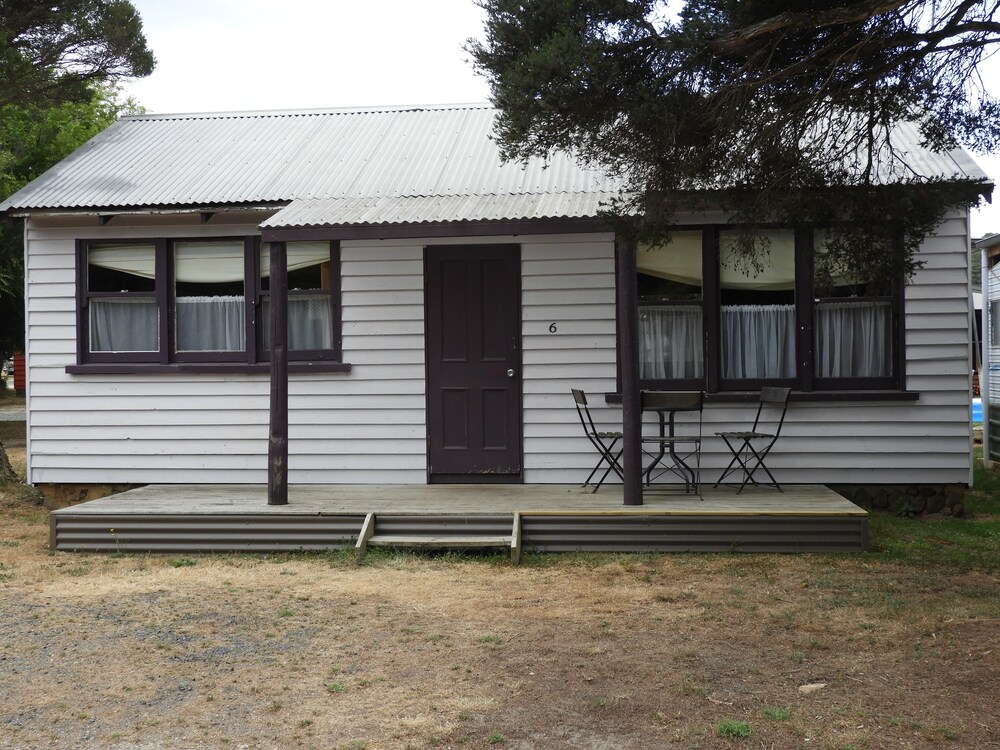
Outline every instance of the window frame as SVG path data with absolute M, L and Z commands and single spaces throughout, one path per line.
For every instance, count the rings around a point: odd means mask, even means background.
M 891 306 L 890 336 L 893 374 L 886 377 L 822 378 L 815 374 L 814 312 L 816 303 L 827 300 L 815 298 L 814 259 L 816 227 L 760 224 L 758 228 L 793 229 L 795 234 L 795 276 L 794 289 L 796 328 L 796 375 L 792 378 L 754 379 L 723 379 L 721 373 L 721 249 L 720 237 L 723 230 L 739 229 L 739 225 L 723 224 L 678 225 L 678 231 L 701 230 L 703 281 L 702 299 L 704 350 L 704 377 L 699 379 L 642 379 L 639 386 L 644 389 L 667 390 L 703 389 L 710 393 L 735 393 L 759 390 L 762 386 L 787 386 L 801 392 L 869 391 L 901 391 L 905 382 L 905 295 L 902 275 L 895 279 L 889 295 L 843 298 L 858 301 L 889 301 Z
M 260 262 L 261 239 L 259 235 L 134 238 L 81 238 L 76 240 L 76 281 L 77 363 L 67 368 L 71 372 L 95 371 L 102 368 L 115 371 L 133 366 L 135 370 L 183 370 L 188 371 L 259 370 L 270 361 L 270 353 L 261 346 L 264 327 L 270 322 L 262 317 L 262 300 L 270 293 L 262 290 Z M 244 249 L 244 309 L 245 349 L 237 351 L 176 351 L 174 314 L 176 305 L 174 250 L 176 242 L 242 242 Z M 90 352 L 90 300 L 94 298 L 125 297 L 154 297 L 158 311 L 158 352 Z M 154 246 L 154 292 L 90 292 L 88 278 L 88 251 L 91 246 L 148 245 Z M 330 240 L 330 290 L 322 290 L 330 296 L 332 348 L 321 350 L 289 350 L 289 362 L 304 368 L 318 362 L 339 371 L 351 369 L 342 360 L 341 256 L 339 241 Z
M 709 348 L 709 336 L 707 327 L 709 316 L 710 301 L 709 284 L 707 275 L 712 250 L 710 233 L 711 225 L 687 225 L 678 227 L 678 231 L 701 231 L 702 241 L 702 290 L 701 299 L 697 301 L 670 301 L 673 304 L 700 308 L 702 315 L 702 348 L 703 374 L 701 378 L 653 378 L 641 380 L 642 388 L 652 390 L 699 390 L 704 388 L 709 369 L 709 358 L 706 356 Z M 641 308 L 643 300 L 639 298 L 639 305 Z
M 322 293 L 328 294 L 332 326 L 332 347 L 328 349 L 287 349 L 289 361 L 303 361 L 340 362 L 342 357 L 341 259 L 340 242 L 330 240 L 330 290 L 298 290 L 288 289 L 286 293 L 289 300 L 296 296 L 307 296 Z M 262 269 L 260 263 L 261 251 L 263 244 L 258 242 L 257 247 L 253 254 L 254 266 L 253 273 L 256 280 L 256 291 L 254 301 L 254 320 L 262 315 L 264 299 L 270 297 L 270 291 L 262 288 Z M 270 349 L 264 347 L 263 340 L 264 325 L 256 328 L 255 345 L 259 352 L 260 361 L 265 362 L 270 361 Z M 293 245 L 296 241 L 287 241 L 286 245 Z

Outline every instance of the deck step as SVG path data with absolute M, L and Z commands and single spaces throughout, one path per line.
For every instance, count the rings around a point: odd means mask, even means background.
M 457 548 L 461 549 L 484 548 L 509 548 L 512 564 L 519 564 L 521 556 L 521 518 L 518 512 L 513 513 L 511 535 L 483 534 L 466 534 L 462 535 L 426 533 L 422 534 L 376 534 L 376 513 L 368 513 L 364 521 L 355 546 L 356 559 L 360 561 L 366 554 L 370 546 L 424 548 Z
M 463 536 L 399 535 L 373 535 L 367 540 L 369 546 L 416 547 L 427 547 L 431 548 L 446 547 L 472 548 L 477 547 L 510 547 L 512 543 L 512 536 L 497 536 L 475 535 Z

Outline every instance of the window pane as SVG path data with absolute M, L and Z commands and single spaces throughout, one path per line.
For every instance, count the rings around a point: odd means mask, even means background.
M 703 374 L 703 361 L 702 310 L 701 306 L 683 305 L 641 305 L 639 311 L 640 379 L 653 379 L 701 378 Z
M 795 253 L 794 232 L 790 230 L 771 230 L 766 232 L 767 240 L 757 259 L 758 268 L 747 262 L 738 252 L 738 232 L 722 230 L 720 237 L 721 320 L 722 379 L 763 379 L 794 378 L 796 373 L 795 326 Z
M 87 288 L 89 292 L 155 292 L 155 246 L 150 245 L 91 245 L 87 251 L 88 267 L 88 281 Z
M 328 294 L 291 295 L 288 299 L 288 351 L 303 350 L 321 350 L 333 348 L 331 299 Z M 264 350 L 270 350 L 269 298 L 265 297 L 262 301 L 262 341 Z
M 637 251 L 638 283 L 639 298 L 646 301 L 683 300 L 702 300 L 703 275 L 702 256 L 702 231 L 682 231 L 672 233 L 670 242 L 664 246 L 656 247 L 640 245 Z
M 131 297 L 112 297 L 110 298 L 91 298 L 88 303 L 89 313 L 90 352 L 158 352 L 158 308 L 155 298 Z
M 289 290 L 308 290 L 331 289 L 330 278 L 330 242 L 288 242 L 286 246 L 288 285 Z M 269 290 L 270 261 L 269 244 L 264 244 L 261 249 L 260 258 L 261 290 Z
M 814 330 L 815 346 L 815 374 L 819 377 L 843 378 L 850 377 L 888 377 L 893 375 L 891 337 L 891 303 L 887 301 L 848 301 L 842 302 L 817 302 L 815 308 Z
M 695 379 L 703 377 L 703 343 L 701 302 L 703 295 L 702 231 L 680 231 L 672 233 L 670 242 L 662 246 L 640 246 L 637 251 L 639 315 L 640 378 L 645 379 Z
M 1000 346 L 1000 301 L 990 301 L 990 346 Z
M 814 368 L 816 377 L 832 378 L 889 377 L 893 375 L 892 350 L 892 302 L 886 299 L 875 299 L 883 290 L 864 280 L 851 277 L 831 262 L 826 250 L 826 237 L 824 232 L 818 230 L 815 242 L 814 283 L 817 299 L 814 314 Z
M 814 282 L 815 296 L 820 299 L 844 297 L 860 297 L 889 296 L 892 290 L 885 281 L 878 284 L 851 276 L 833 258 L 826 249 L 827 235 L 826 231 L 818 230 L 815 234 Z
M 240 351 L 245 349 L 244 245 L 242 241 L 226 242 L 178 242 L 174 246 L 176 347 L 178 351 Z

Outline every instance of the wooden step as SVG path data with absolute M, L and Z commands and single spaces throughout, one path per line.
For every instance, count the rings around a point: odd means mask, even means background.
M 375 534 L 368 539 L 368 546 L 407 547 L 434 548 L 448 547 L 469 548 L 502 547 L 510 547 L 513 539 L 509 536 L 497 536 L 475 535 L 463 536 L 399 535 L 381 535 Z
M 376 515 L 370 512 L 365 518 L 355 546 L 356 559 L 361 561 L 370 546 L 423 548 L 457 548 L 461 549 L 482 548 L 510 548 L 512 563 L 519 564 L 521 555 L 521 539 L 520 514 L 514 512 L 511 535 L 486 535 L 480 534 L 460 535 L 410 534 L 376 534 Z

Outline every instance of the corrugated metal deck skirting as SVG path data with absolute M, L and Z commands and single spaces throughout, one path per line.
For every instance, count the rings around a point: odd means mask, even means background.
M 619 488 L 593 496 L 573 487 L 532 485 L 315 487 L 294 487 L 287 507 L 266 506 L 261 487 L 229 486 L 173 486 L 156 485 L 56 511 L 51 516 L 51 549 L 66 551 L 117 552 L 264 552 L 319 551 L 353 547 L 368 512 L 375 513 L 379 533 L 440 536 L 509 535 L 514 511 L 521 514 L 522 545 L 526 551 L 683 552 L 860 552 L 868 546 L 868 513 L 825 487 L 794 487 L 783 493 L 754 489 L 738 495 L 726 488 L 704 491 L 703 498 L 651 495 L 644 506 L 623 507 Z

